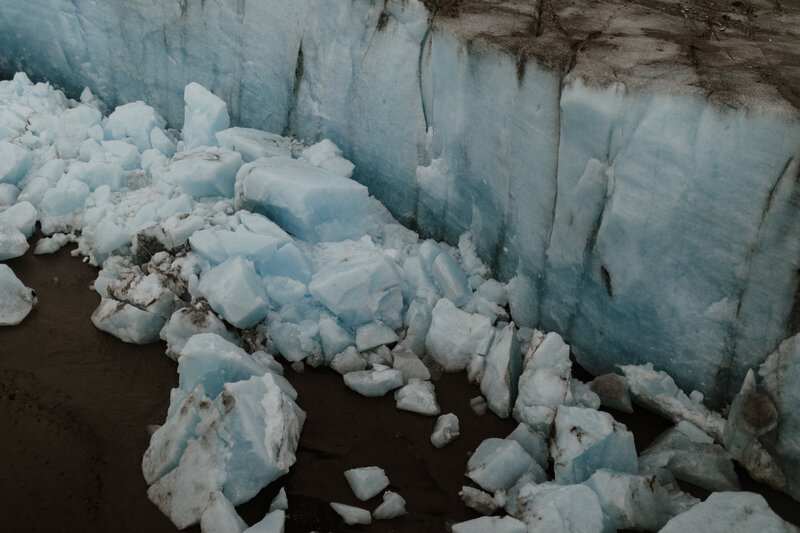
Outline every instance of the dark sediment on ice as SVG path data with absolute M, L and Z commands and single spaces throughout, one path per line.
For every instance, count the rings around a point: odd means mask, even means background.
M 0 498 L 8 531 L 100 531 L 160 533 L 176 529 L 149 501 L 139 465 L 150 438 L 145 426 L 164 422 L 171 388 L 177 384 L 176 364 L 165 356 L 163 342 L 147 346 L 132 346 L 95 329 L 89 318 L 100 299 L 89 287 L 97 273 L 64 250 L 54 255 L 24 257 L 7 262 L 23 282 L 37 291 L 40 304 L 20 326 L 0 329 L 3 350 L 0 359 L 0 430 L 3 434 L 0 451 L 6 459 L 0 467 Z M 428 442 L 436 419 L 397 410 L 391 394 L 377 399 L 364 398 L 346 388 L 340 376 L 333 371 L 309 369 L 298 375 L 287 367 L 286 374 L 299 393 L 299 404 L 309 414 L 297 453 L 298 460 L 289 473 L 237 510 L 250 525 L 261 519 L 281 485 L 286 488 L 290 505 L 286 532 L 329 531 L 446 531 L 446 525 L 478 516 L 457 498 L 462 485 L 471 484 L 464 474 L 468 456 L 484 438 L 506 436 L 516 424 L 489 414 L 479 417 L 469 408 L 469 399 L 480 393 L 462 374 L 446 375 L 435 384 L 442 413 L 453 412 L 460 418 L 461 437 L 440 451 Z M 373 510 L 381 501 L 380 495 L 364 503 L 356 500 L 342 473 L 349 468 L 372 465 L 385 468 L 393 489 L 406 499 L 408 515 L 388 521 L 377 521 L 367 528 L 345 526 L 329 506 L 332 500 Z M 637 448 L 641 450 L 671 424 L 651 413 L 638 409 L 633 415 L 611 412 L 634 432 Z M 754 483 L 740 472 L 743 488 L 763 493 L 775 511 L 794 523 L 800 523 L 795 501 Z M 708 493 L 687 486 L 697 497 Z M 591 378 L 575 369 L 581 380 Z

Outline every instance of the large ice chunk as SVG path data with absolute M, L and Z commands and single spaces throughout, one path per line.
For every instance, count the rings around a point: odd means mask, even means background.
M 236 180 L 242 182 L 242 192 L 245 199 L 252 202 L 288 232 L 309 242 L 330 241 L 341 241 L 347 239 L 358 239 L 366 233 L 368 213 L 368 190 L 363 185 L 305 162 L 285 157 L 274 157 L 258 160 L 243 167 Z
M 230 120 L 225 102 L 198 83 L 192 82 L 185 87 L 184 96 L 185 106 L 182 136 L 186 149 L 191 149 L 202 146 L 216 146 L 216 141 L 215 133 L 229 128 Z
M 516 441 L 503 439 L 491 438 L 483 441 L 471 456 L 467 464 L 467 476 L 484 489 L 491 492 L 501 489 L 509 489 L 523 474 L 532 473 L 538 481 L 543 482 L 547 477 L 542 469 L 524 449 Z
M 587 479 L 596 471 L 602 468 L 606 468 L 620 472 L 638 474 L 637 459 L 633 436 L 624 425 L 618 423 L 607 413 L 587 408 L 560 406 L 555 419 L 555 438 L 551 448 L 554 461 L 555 481 L 561 484 L 581 483 Z
M 654 370 L 652 363 L 641 365 L 626 365 L 620 367 L 628 381 L 631 394 L 634 400 L 651 410 L 664 416 L 676 423 L 686 420 L 692 423 L 718 440 L 722 439 L 725 421 L 718 413 L 709 410 L 701 403 L 691 398 L 678 388 L 673 379 L 666 372 Z
M 768 504 L 761 495 L 748 492 L 714 492 L 705 501 L 696 505 L 684 513 L 673 518 L 661 529 L 659 533 L 683 533 L 689 531 L 702 531 L 706 533 L 793 533 L 797 531 L 795 527 L 783 520 L 769 508 Z
M 562 486 L 550 484 L 537 484 L 528 483 L 521 487 L 513 501 L 513 508 L 507 508 L 510 514 L 523 521 L 528 526 L 527 533 L 600 533 L 603 529 L 603 512 L 596 494 L 589 488 L 583 485 L 574 485 Z
M 110 298 L 102 298 L 101 302 L 92 315 L 91 320 L 98 329 L 105 331 L 126 342 L 137 344 L 147 344 L 158 340 L 160 331 L 164 325 L 165 321 L 164 317 L 158 314 L 125 302 Z
M 519 380 L 518 395 L 513 412 L 514 418 L 545 434 L 549 434 L 551 425 L 558 408 L 564 401 L 569 390 L 571 363 L 569 359 L 569 347 L 557 333 L 549 333 L 540 344 L 532 343 L 525 357 L 524 369 Z
M 217 148 L 200 148 L 192 151 L 182 152 L 174 156 L 169 165 L 158 173 L 158 177 L 179 187 L 182 192 L 197 198 L 219 196 L 232 197 L 234 192 L 234 185 L 237 173 L 242 164 L 242 159 L 239 153 L 229 150 Z
M 279 135 L 251 128 L 234 127 L 217 132 L 215 136 L 219 147 L 235 151 L 241 154 L 244 161 L 248 163 L 264 157 L 292 157 L 291 140 Z
M 711 438 L 695 426 L 685 421 L 677 426 L 669 429 L 656 438 L 639 456 L 639 468 L 643 473 L 652 472 L 660 468 L 665 468 L 671 471 L 675 477 L 711 491 L 735 490 L 739 488 L 739 483 L 730 457 L 721 446 L 714 444 Z
M 18 144 L 2 141 L 0 144 L 0 183 L 8 183 L 15 185 L 25 176 L 29 169 L 32 161 L 30 151 Z
M 154 147 L 151 142 L 151 135 L 154 129 L 163 129 L 167 124 L 152 107 L 140 101 L 118 106 L 109 116 L 104 127 L 109 139 L 126 141 L 134 145 L 140 153 Z
M 502 418 L 507 418 L 510 414 L 517 397 L 518 385 L 522 364 L 522 357 L 514 323 L 512 322 L 496 335 L 494 342 L 486 358 L 486 365 L 480 384 L 480 390 L 486 398 L 489 409 Z
M 4 264 L 0 263 L 0 325 L 4 326 L 9 325 L 17 325 L 28 315 L 37 301 L 34 291 L 23 284 L 15 275 L 11 268 Z
M 207 395 L 213 398 L 221 393 L 225 384 L 249 379 L 253 376 L 260 376 L 267 372 L 265 368 L 257 362 L 241 348 L 214 333 L 203 333 L 191 336 L 184 346 L 178 360 L 179 388 L 188 393 L 195 388 L 198 384 L 202 385 Z
M 457 372 L 463 370 L 474 355 L 487 355 L 494 337 L 495 331 L 488 318 L 477 314 L 472 314 L 459 310 L 449 299 L 441 298 L 433 309 L 431 324 L 425 341 L 426 349 L 441 367 L 448 372 Z
M 201 277 L 198 289 L 205 297 L 212 308 L 219 313 L 231 324 L 240 328 L 247 328 L 255 325 L 267 316 L 268 304 L 263 286 L 251 262 L 237 256 L 229 259 L 206 273 Z
M 668 495 L 655 478 L 621 473 L 601 468 L 584 483 L 596 493 L 604 515 L 604 533 L 614 533 L 619 529 L 657 531 L 666 523 L 669 518 L 667 505 Z
M 340 265 L 323 269 L 315 274 L 309 286 L 310 293 L 325 306 L 347 326 L 354 328 L 379 319 L 386 326 L 395 329 L 401 327 L 403 303 L 400 277 L 392 261 L 384 256 L 376 256 L 371 258 L 346 262 Z
M 355 495 L 362 501 L 366 501 L 379 493 L 389 485 L 389 480 L 382 468 L 375 466 L 356 468 L 345 471 L 344 475 Z
M 344 381 L 346 386 L 364 396 L 373 397 L 379 397 L 384 395 L 388 392 L 403 386 L 402 372 L 379 364 L 374 364 L 372 370 L 355 371 L 344 374 Z

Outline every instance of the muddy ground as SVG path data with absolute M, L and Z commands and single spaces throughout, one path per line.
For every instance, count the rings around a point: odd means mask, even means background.
M 134 347 L 95 329 L 88 318 L 100 299 L 89 287 L 97 272 L 64 250 L 51 256 L 27 255 L 7 263 L 24 283 L 38 292 L 39 305 L 20 326 L 0 329 L 0 503 L 4 531 L 123 532 L 174 532 L 172 524 L 148 501 L 140 468 L 142 455 L 149 442 L 148 425 L 164 421 L 171 387 L 177 385 L 176 364 L 165 356 L 163 343 Z M 330 531 L 416 532 L 445 530 L 447 524 L 478 516 L 460 502 L 457 493 L 467 481 L 464 471 L 468 455 L 484 438 L 506 436 L 516 425 L 488 414 L 478 418 L 469 408 L 469 399 L 480 392 L 462 374 L 446 376 L 435 384 L 442 411 L 458 414 L 463 435 L 443 451 L 433 448 L 428 439 L 436 419 L 397 410 L 391 396 L 368 400 L 346 388 L 337 373 L 309 369 L 300 375 L 289 369 L 285 372 L 299 392 L 299 404 L 309 413 L 297 453 L 298 461 L 290 473 L 238 510 L 250 525 L 262 517 L 280 486 L 286 486 L 290 504 L 287 532 Z M 408 516 L 366 527 L 346 527 L 328 505 L 331 500 L 374 509 L 381 501 L 379 496 L 365 503 L 356 500 L 342 474 L 348 468 L 375 465 L 385 468 L 393 489 L 407 499 Z M 639 450 L 670 424 L 650 413 L 615 416 L 634 430 Z M 775 511 L 800 524 L 796 503 L 779 493 L 764 492 Z

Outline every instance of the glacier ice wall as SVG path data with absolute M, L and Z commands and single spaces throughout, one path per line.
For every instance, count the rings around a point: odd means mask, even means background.
M 714 52 L 705 42 L 673 42 L 641 28 L 658 27 L 667 34 L 680 17 L 667 14 L 653 22 L 650 8 L 623 2 L 612 15 L 601 13 L 590 22 L 562 11 L 545 16 L 552 6 L 544 2 L 493 2 L 493 8 L 446 14 L 448 1 L 430 8 L 415 0 L 217 0 L 25 0 L 0 0 L 0 72 L 23 70 L 76 93 L 86 84 L 110 106 L 146 98 L 174 125 L 182 124 L 184 85 L 196 80 L 227 101 L 234 123 L 297 135 L 309 142 L 331 137 L 357 165 L 355 176 L 402 221 L 428 235 L 455 243 L 462 232 L 471 230 L 480 254 L 503 279 L 515 278 L 511 304 L 517 323 L 557 330 L 571 343 L 580 362 L 596 373 L 614 370 L 615 364 L 651 362 L 672 374 L 683 388 L 698 389 L 717 402 L 732 398 L 748 368 L 756 368 L 782 341 L 800 329 L 800 124 L 796 110 L 780 89 L 740 77 L 733 87 L 723 77 L 736 55 L 710 56 L 704 75 L 697 57 Z M 558 16 L 572 31 L 571 41 L 547 25 Z M 630 45 L 626 27 L 638 28 L 639 45 Z M 744 44 L 733 51 L 758 54 Z M 774 47 L 758 49 L 768 58 Z M 798 20 L 797 11 L 780 15 Z

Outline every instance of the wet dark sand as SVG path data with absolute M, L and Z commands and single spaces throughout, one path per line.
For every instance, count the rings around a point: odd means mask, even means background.
M 173 532 L 175 528 L 147 499 L 139 465 L 149 440 L 146 425 L 162 423 L 166 414 L 170 389 L 177 384 L 176 364 L 163 354 L 165 345 L 131 346 L 95 329 L 88 318 L 100 299 L 89 287 L 97 273 L 64 250 L 54 255 L 24 257 L 6 262 L 23 282 L 37 291 L 40 305 L 17 327 L 0 329 L 0 429 L 4 437 L 0 443 L 0 506 L 6 531 L 56 531 Z M 455 412 L 460 420 L 462 436 L 441 451 L 433 447 L 428 439 L 436 419 L 397 410 L 391 394 L 379 399 L 366 399 L 345 387 L 340 376 L 331 371 L 308 369 L 300 375 L 287 368 L 286 375 L 299 391 L 299 403 L 308 414 L 293 470 L 237 510 L 250 525 L 261 519 L 279 488 L 284 485 L 290 501 L 286 532 L 331 531 L 445 531 L 445 525 L 479 516 L 461 503 L 457 493 L 469 480 L 463 476 L 467 457 L 485 437 L 505 437 L 516 425 L 489 413 L 479 418 L 469 408 L 469 399 L 480 392 L 462 374 L 446 375 L 435 384 L 442 412 Z M 355 499 L 342 474 L 348 468 L 372 465 L 384 467 L 394 490 L 406 498 L 408 515 L 389 521 L 377 521 L 368 527 L 344 525 L 327 503 L 336 501 L 373 510 L 382 501 L 379 495 L 365 503 Z M 671 424 L 650 413 L 638 411 L 632 415 L 612 413 L 634 431 L 637 449 L 641 449 Z M 780 493 L 753 484 L 743 475 L 743 487 L 763 493 L 775 511 L 798 524 L 797 503 Z M 700 498 L 708 493 L 688 486 Z

